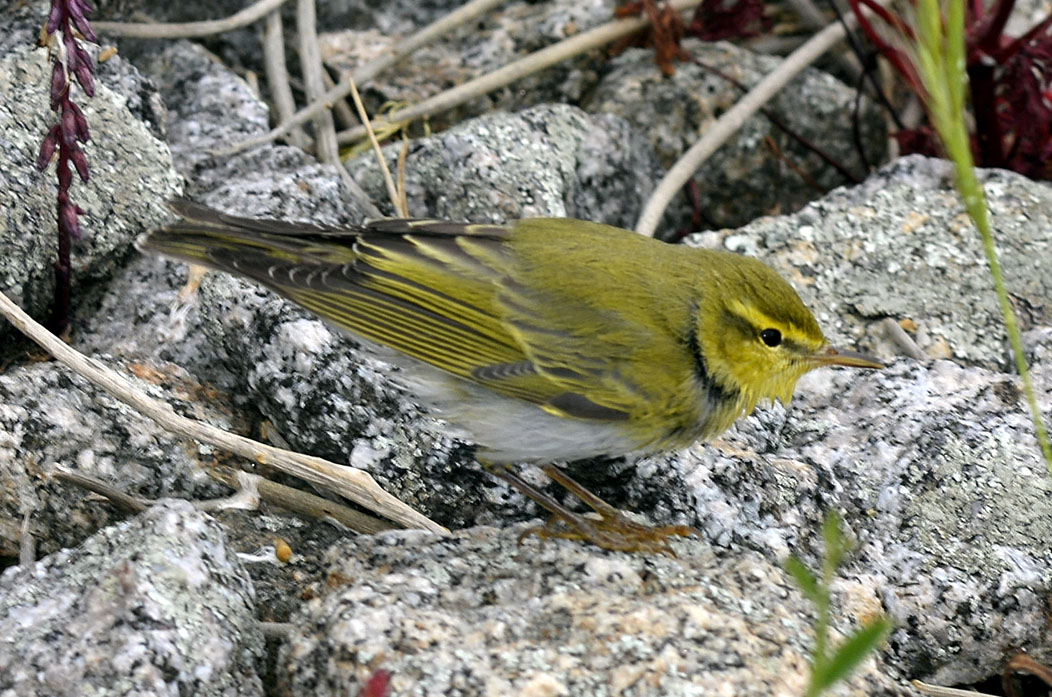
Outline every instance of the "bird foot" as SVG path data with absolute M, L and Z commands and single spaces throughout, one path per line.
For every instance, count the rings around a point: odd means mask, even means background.
M 544 525 L 532 527 L 520 533 L 519 542 L 532 534 L 542 538 L 554 538 L 584 540 L 608 550 L 645 553 L 661 553 L 676 557 L 670 542 L 672 536 L 683 537 L 700 534 L 695 528 L 683 525 L 651 526 L 634 522 L 618 511 L 602 511 L 599 518 L 581 516 L 574 514 L 568 516 L 561 514 L 553 516 Z

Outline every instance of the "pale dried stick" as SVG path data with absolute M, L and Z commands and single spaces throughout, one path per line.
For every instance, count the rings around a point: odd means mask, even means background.
M 903 351 L 907 356 L 915 360 L 926 360 L 928 357 L 912 338 L 906 332 L 900 324 L 895 319 L 888 317 L 883 320 L 883 325 L 888 335 Z
M 250 479 L 261 498 L 268 502 L 303 516 L 329 521 L 354 531 L 366 534 L 372 534 L 396 528 L 394 524 L 348 507 L 320 496 L 271 481 L 260 476 L 220 465 L 213 465 L 208 468 L 209 475 L 230 487 L 238 487 L 241 480 Z
M 844 23 L 836 22 L 828 26 L 787 57 L 777 68 L 766 76 L 729 110 L 722 115 L 705 133 L 670 169 L 656 187 L 647 202 L 636 226 L 636 231 L 647 236 L 653 236 L 663 214 L 674 196 L 694 175 L 712 154 L 743 126 L 744 122 L 769 101 L 798 74 L 842 39 L 856 21 L 854 15 L 844 17 Z
M 378 141 L 370 125 L 370 121 L 359 93 L 352 77 L 349 77 L 352 98 L 361 120 L 365 126 L 388 191 L 389 198 L 397 216 L 407 218 L 409 213 L 399 205 L 401 200 L 390 171 Z
M 317 37 L 315 5 L 314 0 L 297 0 L 296 11 L 298 46 L 305 92 L 308 101 L 317 101 L 323 97 L 325 90 L 322 74 L 323 69 L 320 48 Z M 331 111 L 327 109 L 318 113 L 314 119 L 315 154 L 322 163 L 339 165 L 339 150 L 336 140 L 334 124 Z
M 310 493 L 270 481 L 258 475 L 222 465 L 209 465 L 207 471 L 212 478 L 238 491 L 250 487 L 263 500 L 303 516 L 330 521 L 356 532 L 371 534 L 396 528 L 394 524 Z M 51 473 L 55 479 L 65 481 L 107 498 L 113 505 L 137 513 L 145 510 L 156 502 L 131 495 L 96 477 L 57 466 Z M 191 502 L 200 510 L 214 510 L 228 507 L 229 498 Z
M 406 217 L 408 217 L 408 198 L 406 182 L 407 160 L 409 149 L 409 138 L 403 133 L 402 147 L 400 149 L 397 164 L 397 170 L 398 176 L 397 189 L 399 196 L 397 208 L 406 212 Z
M 365 84 L 382 72 L 417 50 L 500 4 L 506 0 L 473 0 L 396 44 L 395 48 L 388 53 L 365 64 L 353 71 L 352 75 L 357 84 Z M 284 136 L 290 128 L 307 122 L 319 112 L 328 109 L 329 105 L 348 96 L 351 89 L 346 81 L 342 81 L 318 100 L 297 112 L 290 120 L 283 122 L 266 134 L 241 141 L 227 149 L 216 152 L 216 156 L 228 156 L 247 149 L 273 141 Z
M 373 122 L 373 129 L 383 130 L 392 125 L 399 125 L 415 119 L 440 113 L 558 63 L 573 56 L 604 45 L 624 36 L 634 33 L 648 26 L 649 19 L 642 17 L 615 20 L 549 46 L 468 82 L 445 91 L 415 105 L 399 110 Z M 338 138 L 341 144 L 353 143 L 367 135 L 363 126 L 339 133 Z M 699 4 L 700 0 L 672 0 L 671 5 L 675 11 L 681 11 Z
M 32 319 L 5 295 L 0 292 L 0 313 L 23 333 L 76 373 L 173 433 L 205 443 L 259 463 L 269 465 L 285 473 L 324 487 L 359 504 L 383 517 L 413 528 L 422 528 L 433 532 L 448 533 L 447 529 L 437 524 L 381 489 L 369 474 L 349 466 L 341 466 L 323 459 L 272 447 L 200 422 L 176 414 L 170 405 L 148 396 L 123 376 L 92 358 L 81 354 L 61 341 Z
M 284 31 L 280 11 L 276 10 L 267 15 L 264 26 L 263 41 L 264 67 L 278 123 L 287 120 L 295 111 L 295 104 L 288 76 L 284 46 Z M 285 140 L 291 145 L 306 151 L 310 145 L 310 139 L 301 127 L 291 128 Z
M 996 697 L 988 693 L 982 693 L 972 689 L 964 689 L 948 687 L 925 683 L 918 680 L 912 680 L 911 685 L 920 692 L 931 697 Z
M 317 36 L 315 7 L 314 0 L 297 0 L 297 32 L 299 39 L 299 51 L 303 74 L 305 91 L 309 101 L 317 101 L 324 98 L 325 89 L 320 47 Z M 379 217 L 380 213 L 371 202 L 369 197 L 353 179 L 340 160 L 335 128 L 331 111 L 324 110 L 315 115 L 315 156 L 322 162 L 336 167 L 339 176 L 352 195 L 370 217 Z
M 132 38 L 155 39 L 198 38 L 236 29 L 254 23 L 282 5 L 287 0 L 260 0 L 254 4 L 224 19 L 182 23 L 132 23 L 99 21 L 91 23 L 98 33 Z

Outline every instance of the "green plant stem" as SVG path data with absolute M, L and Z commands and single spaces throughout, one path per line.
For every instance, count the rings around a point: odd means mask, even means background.
M 956 171 L 956 184 L 967 212 L 980 233 L 1006 330 L 1034 424 L 1036 437 L 1047 466 L 1052 476 L 1052 449 L 1027 366 L 1017 321 L 1006 288 L 997 252 L 985 194 L 975 172 L 970 143 L 964 117 L 964 105 L 967 82 L 965 54 L 965 21 L 963 0 L 946 0 L 945 8 L 940 8 L 938 0 L 920 0 L 916 7 L 916 63 L 926 92 L 925 101 L 933 124 Z
M 963 165 L 955 161 L 959 189 L 963 192 L 977 189 L 979 196 L 964 196 L 965 207 L 979 231 L 982 238 L 985 252 L 1017 368 L 1021 378 L 1025 395 L 1034 423 L 1036 437 L 1049 470 L 1052 476 L 1052 444 L 1043 420 L 1023 350 L 1021 335 L 1013 308 L 1006 289 L 991 227 L 985 197 L 971 164 Z

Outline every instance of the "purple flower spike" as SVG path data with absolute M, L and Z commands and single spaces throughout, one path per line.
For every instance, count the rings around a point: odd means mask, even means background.
M 51 109 L 58 110 L 66 95 L 68 88 L 68 83 L 64 68 L 61 64 L 56 62 L 52 71 L 50 91 L 50 95 Z
M 93 76 L 93 68 L 89 62 L 81 62 L 77 67 L 74 72 L 76 78 L 78 83 L 89 97 L 94 97 L 95 91 Z
M 55 125 L 49 130 L 42 143 L 37 163 L 37 167 L 41 171 L 45 170 L 49 165 L 53 158 L 58 145 L 59 133 L 59 126 Z
M 75 170 L 83 182 L 89 181 L 90 170 L 86 156 L 80 144 L 89 140 L 88 123 L 82 111 L 73 100 L 70 74 L 88 97 L 95 94 L 94 63 L 90 54 L 81 44 L 81 38 L 95 43 L 98 39 L 87 18 L 93 8 L 89 0 L 53 0 L 45 29 L 50 38 L 59 33 L 62 50 L 55 50 L 55 38 L 41 40 L 41 45 L 48 46 L 53 66 L 49 89 L 51 108 L 60 114 L 58 124 L 51 127 L 42 142 L 37 162 L 38 168 L 45 170 L 57 154 L 56 174 L 58 182 L 56 209 L 58 228 L 58 258 L 54 264 L 56 288 L 50 327 L 56 334 L 63 334 L 69 327 L 71 302 L 70 263 L 71 240 L 80 238 L 83 232 L 78 219 L 85 211 L 70 200 L 70 191 Z
M 85 154 L 82 149 L 78 147 L 70 153 L 70 158 L 82 181 L 87 182 L 90 176 L 90 171 Z
M 68 3 L 68 8 L 70 19 L 77 30 L 85 39 L 97 44 L 97 37 L 86 16 L 91 13 L 94 9 L 90 3 L 76 0 L 70 0 Z
M 45 28 L 46 33 L 50 35 L 54 33 L 59 26 L 66 18 L 66 9 L 63 3 L 59 2 L 52 4 L 48 19 Z
M 68 105 L 69 109 L 73 116 L 74 129 L 74 133 L 76 140 L 83 143 L 89 141 L 90 137 L 87 121 L 81 109 L 74 103 L 70 102 Z
M 62 207 L 59 217 L 59 226 L 63 231 L 68 232 L 73 239 L 79 239 L 81 236 L 81 229 L 79 225 L 79 214 L 83 211 L 73 204 Z

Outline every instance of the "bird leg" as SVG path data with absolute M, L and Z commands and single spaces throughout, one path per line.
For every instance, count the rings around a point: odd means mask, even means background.
M 520 538 L 532 534 L 542 537 L 554 537 L 585 540 L 605 549 L 619 551 L 674 554 L 668 540 L 672 535 L 683 536 L 698 534 L 697 530 L 689 526 L 648 526 L 631 521 L 618 510 L 591 492 L 553 464 L 541 466 L 546 475 L 592 508 L 599 515 L 598 519 L 577 514 L 563 506 L 522 479 L 506 465 L 482 462 L 487 471 L 506 482 L 554 515 L 544 526 L 528 529 Z

